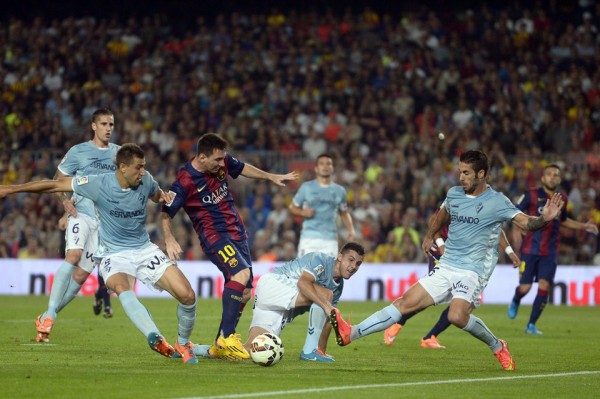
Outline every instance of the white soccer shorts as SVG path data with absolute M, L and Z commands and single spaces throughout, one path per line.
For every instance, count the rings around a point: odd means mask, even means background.
M 261 327 L 278 336 L 287 323 L 291 321 L 291 317 L 299 292 L 296 284 L 288 281 L 286 276 L 278 275 L 272 273 L 268 273 L 261 276 L 258 281 L 255 292 L 253 312 L 253 316 L 250 327 Z
M 423 277 L 419 280 L 419 284 L 426 290 L 433 299 L 436 305 L 448 303 L 455 298 L 463 299 L 477 306 L 479 305 L 479 298 L 483 290 L 486 286 L 488 280 L 479 276 L 476 272 L 472 271 L 454 268 L 444 265 L 439 265 L 427 275 Z
M 134 277 L 155 292 L 161 292 L 164 290 L 156 285 L 165 272 L 167 268 L 175 263 L 164 254 L 156 244 L 152 244 L 142 249 L 128 250 L 109 255 L 101 259 L 99 269 L 103 278 L 108 283 L 111 276 L 117 273 L 124 273 Z
M 315 252 L 319 252 L 324 253 L 331 256 L 337 257 L 338 253 L 339 253 L 338 242 L 337 240 L 329 240 L 313 238 L 303 238 L 301 237 L 299 242 L 298 251 L 298 258 L 308 253 Z
M 97 263 L 93 259 L 93 254 L 96 250 L 98 245 L 98 221 L 94 218 L 84 214 L 80 213 L 75 217 L 68 215 L 67 226 L 65 233 L 65 252 L 77 249 L 83 251 L 79 261 L 79 267 L 89 273 L 91 273 Z

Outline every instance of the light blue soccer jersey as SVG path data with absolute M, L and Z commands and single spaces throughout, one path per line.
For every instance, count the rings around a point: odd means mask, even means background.
M 335 264 L 337 258 L 318 252 L 312 252 L 288 262 L 281 266 L 270 271 L 269 273 L 284 277 L 284 281 L 292 286 L 296 286 L 301 275 L 305 271 L 313 275 L 317 284 L 330 290 L 333 292 L 333 304 L 337 303 L 343 291 L 343 278 L 337 283 L 333 278 Z
M 456 268 L 474 271 L 480 276 L 487 279 L 491 276 L 498 259 L 498 253 L 497 249 L 501 230 L 503 222 L 511 220 L 520 212 L 504 194 L 497 192 L 490 187 L 477 197 L 466 195 L 462 187 L 457 186 L 449 189 L 443 205 L 451 218 L 449 226 L 448 237 L 445 243 L 445 251 L 440 260 L 441 264 Z
M 94 256 L 99 257 L 104 257 L 124 250 L 141 249 L 151 244 L 145 225 L 147 215 L 146 210 L 148 198 L 155 194 L 159 187 L 150 173 L 146 172 L 142 179 L 142 183 L 136 188 L 123 189 L 119 184 L 115 174 L 91 175 L 74 178 L 72 184 L 74 192 L 93 201 L 99 220 L 99 242 L 98 249 Z
M 109 142 L 108 148 L 98 148 L 91 140 L 72 147 L 63 158 L 57 169 L 64 175 L 75 177 L 90 175 L 98 175 L 106 173 L 114 173 L 117 167 L 115 163 L 116 154 L 120 146 Z M 89 200 L 74 193 L 74 197 L 77 199 L 75 206 L 78 212 L 87 215 L 91 217 L 95 217 L 94 204 Z
M 348 208 L 346 190 L 341 186 L 333 182 L 326 186 L 321 185 L 315 179 L 302 184 L 293 199 L 294 206 L 302 207 L 306 204 L 315 209 L 315 213 L 314 217 L 304 219 L 301 232 L 301 237 L 322 239 L 329 240 L 337 240 L 337 232 L 336 219 L 338 211 L 346 211 Z

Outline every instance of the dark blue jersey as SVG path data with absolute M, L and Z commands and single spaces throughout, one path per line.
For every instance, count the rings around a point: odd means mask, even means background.
M 193 168 L 191 161 L 186 163 L 179 171 L 176 180 L 170 188 L 176 195 L 173 203 L 169 206 L 163 205 L 162 211 L 167 213 L 172 218 L 182 206 L 192 222 L 200 240 L 201 246 L 205 250 L 218 241 L 225 238 L 238 241 L 247 239 L 247 233 L 242 220 L 234 204 L 233 198 L 229 189 L 227 175 L 237 179 L 246 164 L 227 154 L 224 161 L 225 167 L 216 174 L 202 173 Z
M 521 254 L 545 256 L 549 256 L 556 260 L 558 255 L 558 247 L 560 239 L 560 223 L 567 219 L 566 210 L 568 203 L 568 199 L 566 195 L 561 193 L 564 203 L 563 210 L 560 215 L 543 228 L 539 230 L 527 233 L 524 238 L 521 247 Z M 517 207 L 526 214 L 532 216 L 538 216 L 542 214 L 542 210 L 549 198 L 546 192 L 542 187 L 536 189 L 532 189 L 524 193 L 518 200 Z

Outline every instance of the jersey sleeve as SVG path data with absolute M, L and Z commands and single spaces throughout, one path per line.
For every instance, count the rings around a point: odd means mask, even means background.
M 306 189 L 306 183 L 303 183 L 300 187 L 295 195 L 292 200 L 293 204 L 298 207 L 302 207 L 303 204 L 306 200 L 306 193 L 305 195 Z
M 168 214 L 172 218 L 174 217 L 181 207 L 182 208 L 185 204 L 185 200 L 187 195 L 187 191 L 178 179 L 171 186 L 169 190 L 176 194 L 173 202 L 169 205 L 163 204 L 161 211 Z
M 78 159 L 77 154 L 77 148 L 78 147 L 74 146 L 67 152 L 61 161 L 57 168 L 63 175 L 70 176 L 74 176 L 79 169 L 80 168 Z
M 503 194 L 499 193 L 497 198 L 498 204 L 497 208 L 498 210 L 498 214 L 504 221 L 508 221 L 513 219 L 516 215 L 523 212 L 518 208 Z
M 146 172 L 144 176 L 142 177 L 142 181 L 144 185 L 148 185 L 148 196 L 149 198 L 155 195 L 156 193 L 160 188 L 159 184 L 158 183 L 149 172 Z
M 238 177 L 241 173 L 245 165 L 245 163 L 232 156 L 228 154 L 226 154 L 225 158 L 225 162 L 227 173 L 228 174 L 234 179 Z

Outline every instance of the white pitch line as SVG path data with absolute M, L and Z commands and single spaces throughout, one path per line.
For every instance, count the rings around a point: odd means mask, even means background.
M 471 382 L 481 382 L 496 381 L 540 378 L 563 377 L 585 375 L 600 374 L 600 369 L 593 371 L 587 371 L 547 374 L 535 375 L 495 377 L 483 378 L 455 379 L 450 380 L 432 381 L 378 384 L 341 386 L 291 390 L 283 391 L 271 391 L 235 394 L 195 397 L 177 398 L 180 399 L 233 399 L 259 397 L 300 394 L 319 393 L 331 391 L 382 388 L 391 388 L 413 386 L 431 385 L 452 384 Z

